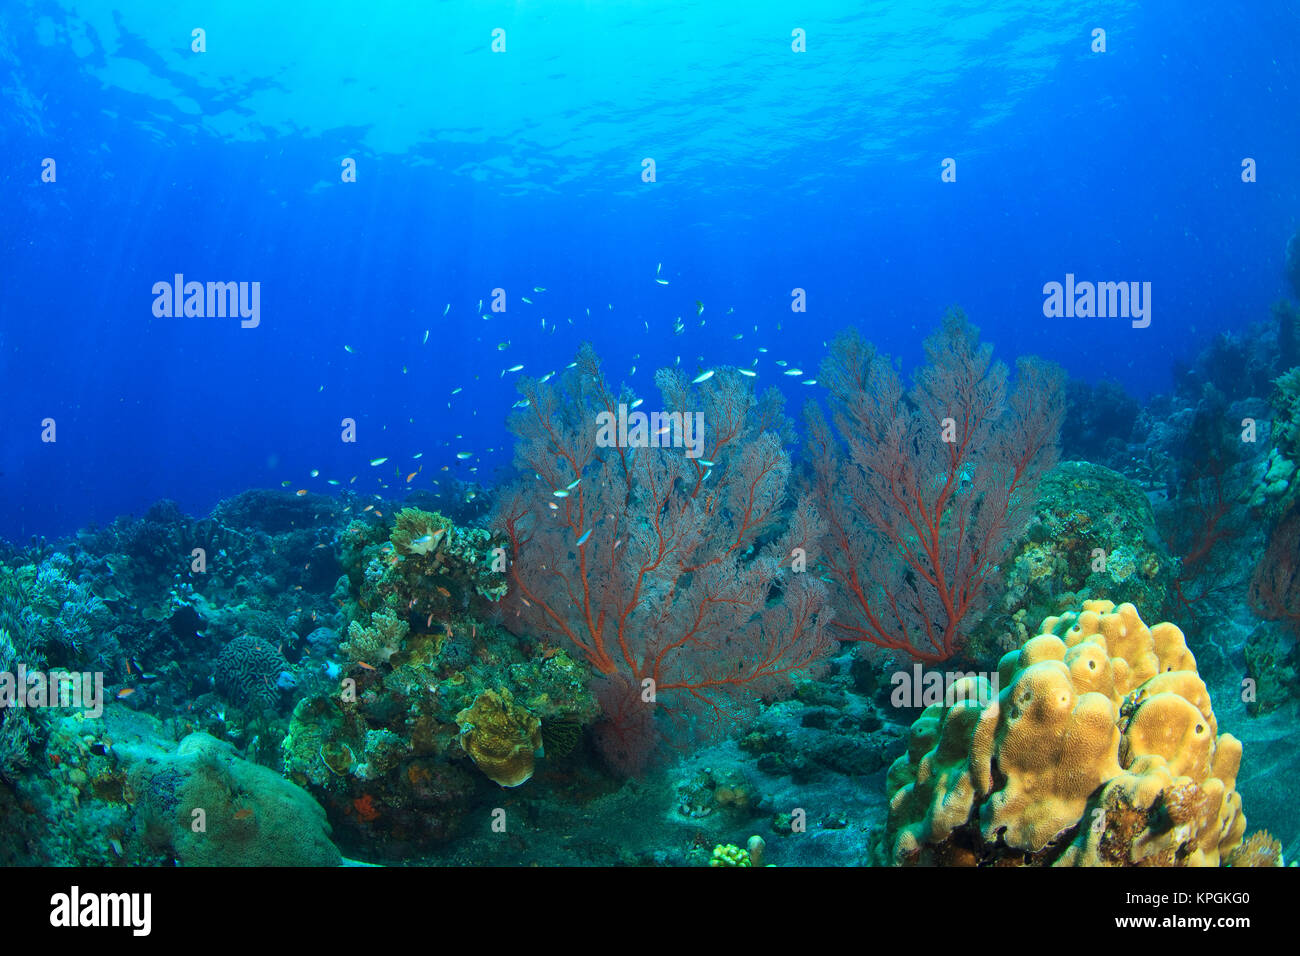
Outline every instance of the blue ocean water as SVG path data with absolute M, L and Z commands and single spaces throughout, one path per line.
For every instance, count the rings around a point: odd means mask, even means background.
M 1263 314 L 1283 288 L 1278 254 L 1295 225 L 1298 93 L 1293 44 L 1300 23 L 1294 3 L 1261 3 L 1239 10 L 1206 3 L 745 3 L 415 3 L 333 11 L 312 4 L 23 2 L 0 11 L 1 114 L 0 367 L 5 413 L 0 535 L 60 534 L 169 497 L 195 513 L 248 486 L 327 489 L 326 479 L 375 483 L 369 459 L 412 460 L 488 483 L 509 458 L 503 417 L 516 396 L 507 368 L 522 363 L 530 375 L 564 367 L 582 340 L 593 341 L 612 375 L 651 395 L 654 368 L 751 364 L 800 404 L 808 391 L 777 374 L 775 358 L 814 371 L 833 332 L 851 323 L 909 364 L 947 306 L 959 303 L 1005 358 L 1034 351 L 1086 381 L 1110 375 L 1140 395 L 1168 385 L 1171 358 Z M 1044 319 L 1041 286 L 1066 275 L 1152 282 L 1152 325 L 1139 331 L 1116 319 Z M 230 319 L 154 317 L 152 285 L 180 273 L 188 280 L 260 282 L 261 325 L 246 330 Z M 484 320 L 476 310 L 500 287 L 508 308 Z M 358 421 L 357 443 L 338 441 L 343 417 Z M 1258 162 L 1258 182 L 1241 182 L 1242 158 Z M 791 313 L 793 288 L 807 289 L 807 312 Z M 57 422 L 57 443 L 41 443 L 44 418 Z M 956 182 L 941 182 L 943 158 L 957 160 Z M 191 52 L 193 28 L 206 30 L 206 53 Z M 1090 51 L 1095 27 L 1106 29 L 1106 53 Z M 791 52 L 793 29 L 806 30 L 807 52 Z M 44 158 L 56 160 L 56 182 L 41 182 Z M 656 182 L 642 182 L 643 158 L 656 160 Z M 345 158 L 356 160 L 356 182 L 340 181 Z M 494 28 L 505 30 L 506 52 L 491 51 Z
M 1237 10 L 1202 2 L 516 2 L 433 0 L 357 5 L 13 0 L 0 8 L 0 814 L 0 862 L 123 865 L 418 863 L 722 865 L 778 865 L 1151 863 L 1134 832 L 1084 828 L 1081 808 L 1112 814 L 1173 764 L 1159 800 L 1204 818 L 1170 827 L 1152 802 L 1158 864 L 1276 862 L 1300 852 L 1293 816 L 1300 614 L 1300 74 L 1300 0 L 1266 0 Z M 1070 672 L 1071 724 L 1042 719 L 1071 793 L 1059 818 L 1027 812 L 990 836 L 973 802 L 924 847 L 906 813 L 956 807 L 920 774 L 923 663 L 987 692 L 998 675 L 1036 692 L 1051 635 L 1118 678 Z M 827 385 L 852 378 L 851 346 L 829 344 L 848 326 L 891 356 L 907 382 L 951 306 L 959 306 L 1004 363 L 1035 354 L 1065 370 L 1068 388 L 1034 364 L 1013 376 L 1041 384 L 1030 403 L 967 405 L 978 438 L 929 442 L 933 392 L 889 404 L 878 374 L 856 406 Z M 588 440 L 591 376 L 564 375 L 590 342 L 611 383 L 662 409 L 655 370 L 680 367 L 716 426 L 729 396 L 775 385 L 800 433 L 778 439 L 751 418 L 707 461 Z M 46 702 L 10 706 L 6 680 L 22 664 L 98 678 L 103 714 L 64 716 Z M 1075 288 L 1123 282 L 1140 314 L 1078 315 Z M 506 422 L 537 378 L 566 390 L 549 421 Z M 216 803 L 217 839 L 193 842 L 174 809 Z M 942 386 L 957 391 L 965 326 L 950 322 Z M 209 314 L 216 282 L 238 289 L 244 313 Z M 1077 646 L 1083 625 L 1151 648 Z M 589 456 L 526 441 L 553 424 Z M 839 411 L 821 449 L 805 402 Z M 1015 712 L 997 728 L 998 761 L 1013 762 Z M 809 807 L 818 839 L 798 842 L 794 807 Z M 512 813 L 509 843 L 485 822 L 500 802 Z M 995 683 L 979 720 L 997 720 Z

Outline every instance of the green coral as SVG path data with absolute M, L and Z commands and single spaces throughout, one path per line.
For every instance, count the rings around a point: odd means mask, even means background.
M 131 775 L 131 789 L 137 796 L 140 824 L 147 843 L 155 850 L 171 853 L 184 866 L 338 866 L 342 858 L 329 837 L 330 829 L 323 810 L 305 791 L 268 769 L 241 759 L 231 746 L 203 733 L 186 736 L 173 754 L 137 763 Z
M 28 708 L 0 708 L 0 780 L 13 782 L 32 766 L 33 756 L 42 747 L 48 731 L 43 710 Z M 40 667 L 44 659 L 27 649 L 20 640 L 4 626 L 0 626 L 0 672 L 15 673 L 20 663 L 30 668 Z
M 1176 564 L 1160 540 L 1150 503 L 1139 487 L 1119 473 L 1089 462 L 1063 462 L 1044 478 L 1033 518 L 1013 548 L 1003 572 L 1006 586 L 1002 600 L 981 618 L 974 630 L 968 650 L 977 657 L 995 659 L 1030 637 L 1026 624 L 1100 594 L 1147 607 L 1164 607 L 1176 573 Z
M 1295 478 L 1300 457 L 1300 365 L 1284 373 L 1275 380 L 1272 401 L 1274 412 L 1271 435 L 1273 444 L 1265 460 L 1256 464 L 1256 478 L 1253 487 L 1248 490 L 1247 503 L 1252 509 L 1263 509 L 1275 516 L 1284 512 L 1295 498 Z
M 22 569 L 13 569 L 0 564 L 0 628 L 19 638 L 25 633 L 24 624 L 24 610 L 31 602 L 28 586 L 35 576 L 35 569 L 29 565 Z
M 726 844 L 714 846 L 709 862 L 709 867 L 748 867 L 752 866 L 749 851 L 733 844 Z
M 364 625 L 356 620 L 349 622 L 346 639 L 339 645 L 350 660 L 375 667 L 389 663 L 393 656 L 403 649 L 409 629 L 408 623 L 390 610 L 385 609 L 372 614 L 368 624 Z
M 1297 671 L 1295 644 L 1285 625 L 1275 622 L 1262 622 L 1250 635 L 1243 648 L 1247 674 L 1254 682 L 1253 699 L 1247 699 L 1247 711 L 1253 715 L 1267 713 L 1285 704 L 1300 688 L 1300 676 Z
M 1300 365 L 1284 373 L 1275 380 L 1272 402 L 1276 413 L 1273 426 L 1273 437 L 1275 445 L 1282 454 L 1293 461 L 1300 457 Z
M 379 855 L 408 853 L 411 846 L 441 843 L 455 835 L 479 775 L 464 755 L 466 742 L 483 757 L 482 740 L 469 740 L 457 720 L 489 689 L 528 713 L 527 757 L 542 744 L 540 722 L 546 722 L 560 747 L 577 745 L 583 727 L 597 716 L 598 704 L 587 686 L 591 669 L 562 650 L 519 641 L 496 622 L 493 602 L 505 593 L 505 575 L 496 567 L 495 539 L 483 529 L 459 528 L 443 515 L 405 507 L 387 524 L 354 520 L 343 534 L 340 553 L 345 572 L 334 592 L 349 619 L 341 649 L 348 661 L 339 690 L 299 701 L 283 744 L 285 774 L 321 799 L 340 833 Z
M 360 762 L 358 753 L 364 755 L 365 726 L 356 718 L 355 711 L 345 711 L 337 697 L 318 696 L 304 699 L 296 705 L 291 719 L 289 731 L 282 742 L 285 776 L 300 785 L 315 790 L 339 791 L 345 788 L 343 781 Z

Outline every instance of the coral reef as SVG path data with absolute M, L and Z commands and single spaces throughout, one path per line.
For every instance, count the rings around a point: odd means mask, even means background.
M 1179 628 L 1165 622 L 1148 629 L 1132 605 L 1089 600 L 1080 611 L 1046 619 L 1038 635 L 999 664 L 1000 694 L 990 702 L 983 677 L 966 677 L 954 687 L 954 699 L 927 708 L 913 726 L 907 752 L 889 770 L 890 813 L 880 849 L 886 861 L 901 865 L 1216 865 L 1241 842 L 1246 823 L 1235 787 L 1242 746 L 1229 734 L 1219 734 L 1209 696 Z
M 335 866 L 342 860 L 332 843 L 323 811 L 308 794 L 273 771 L 242 758 L 231 745 L 193 730 L 190 723 L 175 719 L 163 721 L 149 714 L 110 704 L 98 718 L 81 711 L 51 716 L 48 740 L 37 765 L 10 789 L 0 786 L 0 861 L 6 865 L 159 866 Z
M 487 559 L 492 538 L 479 529 L 460 529 L 441 516 L 406 508 L 388 525 L 353 521 L 343 535 L 343 576 L 336 590 L 349 618 L 335 679 L 297 702 L 282 747 L 283 771 L 321 800 L 342 842 L 367 856 L 396 857 L 446 842 L 459 832 L 462 819 L 490 795 L 488 780 L 515 787 L 533 775 L 547 729 L 573 749 L 597 711 L 586 668 L 557 647 L 517 641 L 489 620 L 503 577 Z
M 1161 540 L 1151 506 L 1139 488 L 1122 475 L 1107 468 L 1085 462 L 1063 462 L 1044 477 L 1033 515 L 1011 548 L 1003 594 L 974 626 L 968 650 L 975 657 L 997 659 L 1029 638 L 1028 628 L 1048 615 L 1058 614 L 1083 601 L 1105 594 L 1117 602 L 1158 609 L 1166 607 L 1175 579 L 1176 564 Z
M 486 617 L 507 588 L 504 558 L 498 559 L 495 549 L 502 543 L 484 529 L 459 527 L 441 515 L 405 507 L 395 516 L 393 529 L 384 536 L 387 527 L 354 520 L 343 533 L 343 563 L 355 602 L 346 610 L 353 622 L 368 626 L 367 615 L 385 613 L 395 621 L 405 621 L 421 630 L 429 630 L 435 622 L 466 612 Z
M 1273 425 L 1273 439 L 1276 446 L 1283 455 L 1292 460 L 1300 459 L 1300 365 L 1286 371 L 1275 380 L 1272 400 L 1275 413 Z

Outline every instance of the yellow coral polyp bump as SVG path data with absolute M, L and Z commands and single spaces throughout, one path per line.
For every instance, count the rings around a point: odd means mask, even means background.
M 907 753 L 895 761 L 888 774 L 889 820 L 883 848 L 896 864 L 1019 862 L 1035 865 L 1216 865 L 1242 841 L 1246 823 L 1235 788 L 1242 744 L 1229 734 L 1219 734 L 1210 698 L 1180 629 L 1166 622 L 1147 628 L 1133 605 L 1090 600 L 1077 612 L 1047 618 L 1037 635 L 999 661 L 1000 692 L 996 700 L 932 706 L 914 723 Z
M 471 707 L 461 710 L 456 716 L 460 732 L 459 739 L 461 746 L 483 773 L 501 786 L 509 788 L 519 786 L 531 778 L 535 769 L 535 758 L 543 751 L 540 720 L 526 709 L 516 704 L 510 691 L 504 688 L 499 691 L 488 690 L 479 694 Z
M 752 865 L 751 858 L 748 851 L 733 844 L 719 845 L 714 846 L 709 863 L 710 867 L 748 867 Z

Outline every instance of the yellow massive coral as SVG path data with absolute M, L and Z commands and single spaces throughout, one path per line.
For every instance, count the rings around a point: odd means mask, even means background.
M 543 749 L 539 719 L 526 709 L 516 704 L 510 690 L 503 688 L 499 691 L 487 690 L 477 696 L 472 706 L 459 712 L 456 717 L 460 730 L 459 740 L 463 749 L 488 777 L 504 787 L 518 786 L 530 779 L 535 769 L 535 758 Z
M 908 751 L 893 764 L 888 776 L 889 820 L 881 851 L 894 864 L 1161 865 L 1215 865 L 1240 842 L 1246 825 L 1235 784 L 1242 744 L 1229 734 L 1219 734 L 1210 698 L 1180 629 L 1165 622 L 1148 629 L 1133 605 L 1089 600 L 1080 612 L 1045 619 L 1038 635 L 999 661 L 997 696 L 983 676 L 964 676 L 946 702 L 928 707 L 913 725 Z

